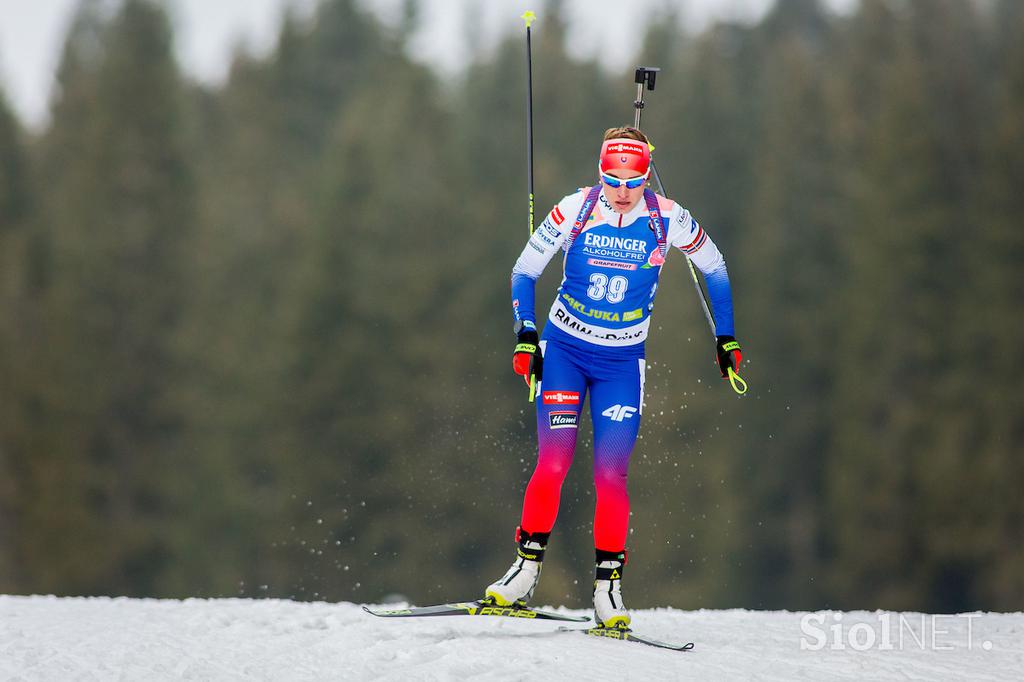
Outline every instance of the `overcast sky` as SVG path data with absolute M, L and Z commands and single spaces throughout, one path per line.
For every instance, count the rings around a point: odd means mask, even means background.
M 272 47 L 283 11 L 289 7 L 307 15 L 318 0 L 163 0 L 170 9 L 175 30 L 177 56 L 187 72 L 206 83 L 222 83 L 233 48 L 241 43 L 262 54 Z M 73 11 L 80 0 L 0 0 L 0 88 L 21 119 L 34 129 L 46 124 L 49 94 L 60 51 Z M 677 7 L 686 21 L 698 30 L 717 17 L 755 19 L 763 13 L 772 0 L 565 0 L 570 26 L 570 47 L 577 55 L 593 55 L 599 50 L 611 60 L 629 63 L 638 47 L 643 31 L 623 31 L 623 17 L 636 17 L 635 26 L 642 27 L 644 14 L 669 6 Z M 528 8 L 539 12 L 538 22 L 543 21 L 543 0 L 423 0 L 422 30 L 413 47 L 416 55 L 447 70 L 455 69 L 464 53 L 465 18 L 471 5 L 477 7 L 482 25 L 477 33 L 485 42 L 503 31 L 517 30 L 523 25 L 519 17 Z M 388 21 L 397 13 L 402 0 L 360 1 Z M 826 0 L 830 7 L 847 10 L 856 0 Z M 118 0 L 104 0 L 115 7 Z

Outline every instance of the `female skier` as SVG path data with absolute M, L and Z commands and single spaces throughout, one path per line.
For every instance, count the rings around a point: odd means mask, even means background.
M 628 463 L 637 436 L 642 412 L 645 370 L 645 342 L 661 269 L 670 245 L 682 250 L 704 274 L 716 324 L 718 362 L 724 378 L 729 368 L 737 370 L 742 356 L 734 335 L 731 291 L 724 259 L 712 240 L 686 209 L 644 187 L 650 175 L 651 148 L 645 135 L 631 126 L 607 129 L 599 156 L 600 183 L 563 198 L 534 232 L 515 264 L 511 275 L 512 303 L 517 339 L 513 359 L 513 370 L 537 386 L 538 461 L 525 493 L 521 522 L 516 532 L 517 558 L 503 577 L 486 588 L 486 600 L 499 605 L 525 604 L 536 589 L 546 546 L 557 515 L 561 489 L 574 453 L 582 404 L 589 391 L 594 435 L 594 473 L 597 497 L 593 529 L 596 559 L 596 576 L 593 595 L 597 626 L 627 628 L 631 619 L 621 597 L 621 579 L 626 559 L 629 507 L 626 482 Z M 535 315 L 535 282 L 555 253 L 564 250 L 562 280 L 539 341 Z

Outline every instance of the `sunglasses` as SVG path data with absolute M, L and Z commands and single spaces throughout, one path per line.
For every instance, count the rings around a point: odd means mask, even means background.
M 612 188 L 617 188 L 624 184 L 629 189 L 635 189 L 643 186 L 646 182 L 650 174 L 650 169 L 644 175 L 634 178 L 625 179 L 625 180 L 600 172 L 602 182 Z

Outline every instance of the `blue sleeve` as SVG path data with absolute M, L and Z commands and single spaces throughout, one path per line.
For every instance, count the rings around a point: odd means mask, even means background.
M 705 274 L 705 279 L 716 325 L 716 336 L 734 336 L 734 327 L 733 306 L 730 282 L 726 266 L 724 261 L 710 273 Z
M 536 279 L 521 273 L 513 272 L 511 279 L 512 307 L 515 320 L 530 323 L 526 325 L 536 327 L 535 308 L 535 289 Z
M 554 206 L 542 223 L 533 233 L 518 258 L 511 274 L 511 288 L 513 313 L 515 320 L 524 322 L 526 327 L 536 329 L 535 302 L 535 283 L 555 254 L 561 251 L 572 224 L 565 216 L 575 214 L 582 204 L 584 193 L 582 189 L 573 194 L 567 196 Z

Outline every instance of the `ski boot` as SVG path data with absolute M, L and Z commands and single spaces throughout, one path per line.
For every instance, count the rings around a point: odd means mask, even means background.
M 595 620 L 598 627 L 607 628 L 628 629 L 631 621 L 629 613 L 623 603 L 621 592 L 621 580 L 623 568 L 626 563 L 626 551 L 610 552 L 598 549 L 596 553 L 596 576 L 593 593 L 595 612 Z
M 525 605 L 532 596 L 538 582 L 545 549 L 550 533 L 529 533 L 517 527 L 516 537 L 517 543 L 517 558 L 503 577 L 486 588 L 484 601 L 501 606 Z

